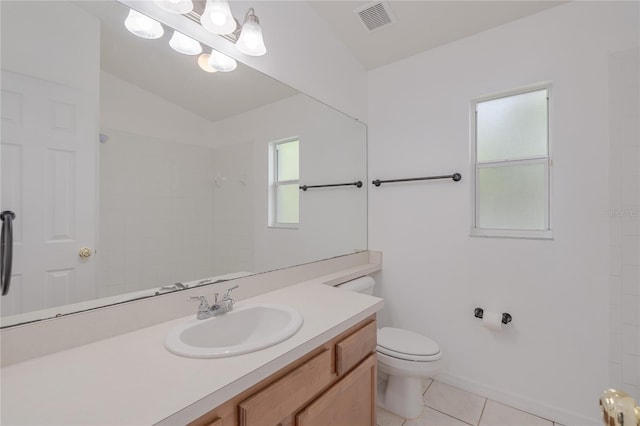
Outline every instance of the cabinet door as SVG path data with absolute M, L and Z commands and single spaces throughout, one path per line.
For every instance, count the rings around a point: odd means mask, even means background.
M 376 384 L 376 358 L 373 354 L 368 357 L 357 367 L 308 406 L 296 416 L 296 426 L 375 426 Z

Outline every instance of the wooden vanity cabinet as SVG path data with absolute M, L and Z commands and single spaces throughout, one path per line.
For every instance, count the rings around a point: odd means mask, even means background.
M 375 426 L 376 400 L 376 320 L 372 316 L 315 349 L 283 369 L 191 423 L 190 426 Z

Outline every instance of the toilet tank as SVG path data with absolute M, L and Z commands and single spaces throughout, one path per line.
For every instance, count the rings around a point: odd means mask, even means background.
M 365 294 L 372 295 L 375 284 L 375 280 L 369 276 L 365 276 L 351 281 L 346 282 L 342 284 L 335 286 L 343 289 L 353 291 Z

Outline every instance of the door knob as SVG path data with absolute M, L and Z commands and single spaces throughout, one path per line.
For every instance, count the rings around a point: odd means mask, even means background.
M 83 259 L 86 259 L 92 256 L 92 251 L 90 248 L 84 247 L 85 248 L 81 248 L 79 252 L 79 257 Z

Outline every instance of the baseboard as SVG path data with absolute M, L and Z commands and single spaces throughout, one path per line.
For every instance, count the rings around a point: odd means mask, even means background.
M 437 380 L 455 387 L 477 394 L 495 401 L 527 412 L 566 426 L 601 426 L 602 422 L 598 419 L 590 418 L 578 413 L 572 412 L 537 401 L 521 395 L 508 393 L 496 388 L 464 378 L 446 373 L 442 373 L 437 376 Z

